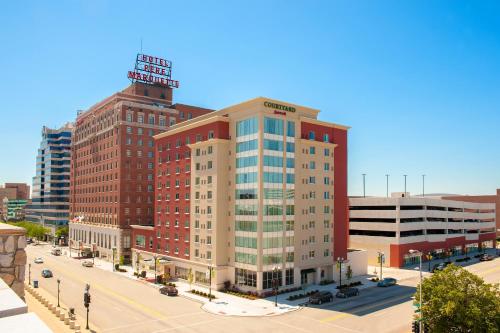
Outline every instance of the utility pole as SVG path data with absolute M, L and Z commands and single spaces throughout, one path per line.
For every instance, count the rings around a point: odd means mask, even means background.
M 389 197 L 389 174 L 384 175 L 386 176 L 386 197 Z
M 385 260 L 385 254 L 382 252 L 378 252 L 378 260 L 380 264 L 380 279 L 381 281 L 383 277 L 382 272 L 382 266 Z
M 339 266 L 339 285 L 338 289 L 341 290 L 342 286 L 342 265 L 344 261 L 344 258 L 342 257 L 338 257 L 337 260 L 337 262 Z
M 363 197 L 366 197 L 365 186 L 365 180 L 366 174 L 364 173 L 362 174 L 363 178 Z

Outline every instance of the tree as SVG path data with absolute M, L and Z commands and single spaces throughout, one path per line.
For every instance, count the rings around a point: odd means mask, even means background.
M 193 283 L 194 277 L 192 271 L 192 270 L 190 267 L 187 278 L 189 285 L 189 289 L 191 289 L 192 281 Z
M 67 226 L 63 226 L 65 227 L 60 227 L 56 230 L 55 234 L 57 238 L 65 237 L 63 238 L 67 239 L 68 237 L 69 231 L 69 227 Z
M 451 264 L 442 271 L 439 271 L 428 278 L 424 279 L 422 289 L 423 303 L 420 307 L 423 315 L 423 322 L 428 331 L 439 333 L 444 332 L 469 333 L 500 333 L 500 289 L 498 284 L 487 284 L 481 278 L 459 266 Z M 416 302 L 420 304 L 419 285 L 415 294 Z
M 352 277 L 353 273 L 353 272 L 350 265 L 348 265 L 347 268 L 345 275 L 348 283 L 347 283 L 348 285 Z

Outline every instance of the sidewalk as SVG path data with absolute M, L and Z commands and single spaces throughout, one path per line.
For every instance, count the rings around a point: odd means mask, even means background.
M 47 307 L 42 304 L 36 299 L 27 291 L 25 294 L 25 300 L 28 307 L 28 312 L 32 312 L 39 316 L 39 317 L 53 332 L 70 333 L 74 333 L 74 330 L 72 330 L 54 315 Z

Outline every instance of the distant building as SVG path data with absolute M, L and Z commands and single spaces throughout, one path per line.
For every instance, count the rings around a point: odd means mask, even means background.
M 483 248 L 494 248 L 496 243 L 495 236 L 495 204 L 468 202 L 460 196 L 455 198 L 411 196 L 407 193 L 393 193 L 391 197 L 350 197 L 349 237 L 350 247 L 368 250 L 368 264 L 378 265 L 378 252 L 383 252 L 385 256 L 385 265 L 392 267 L 401 267 L 418 263 L 418 258 L 415 254 L 411 254 L 409 250 L 419 250 L 435 259 L 458 255 L 473 253 Z
M 29 200 L 21 200 L 15 199 L 11 200 L 4 198 L 2 202 L 2 219 L 5 221 L 20 221 L 25 219 L 25 208 Z
M 42 223 L 50 227 L 64 226 L 68 224 L 69 214 L 69 196 L 71 152 L 71 138 L 73 125 L 69 123 L 58 129 L 51 129 L 44 126 L 42 130 L 42 139 L 36 161 L 36 175 L 33 179 L 33 186 L 32 203 L 26 207 L 26 219 L 31 222 Z
M 30 196 L 30 186 L 25 183 L 5 183 L 4 187 L 0 187 L 0 200 L 2 200 L 6 197 L 9 199 L 29 200 Z
M 27 184 L 23 183 L 5 183 L 5 187 L 0 187 L 0 219 L 6 220 L 18 220 L 24 218 L 25 211 L 24 209 L 29 200 L 30 194 L 30 188 Z

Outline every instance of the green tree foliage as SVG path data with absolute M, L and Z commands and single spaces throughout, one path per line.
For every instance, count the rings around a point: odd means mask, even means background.
M 33 238 L 40 239 L 44 238 L 45 234 L 46 234 L 50 233 L 50 229 L 46 228 L 39 224 L 23 221 L 21 222 L 9 222 L 8 224 L 24 228 L 26 231 L 27 237 L 31 237 Z
M 66 238 L 68 238 L 69 232 L 69 227 L 67 226 L 63 226 L 65 227 L 60 227 L 57 229 L 55 234 L 57 238 L 59 238 L 63 236 Z
M 449 265 L 447 268 L 434 274 L 430 277 L 424 279 L 422 291 L 423 295 L 423 303 L 421 307 L 425 327 L 432 333 L 466 333 L 500 333 L 500 290 L 498 284 L 487 284 L 481 278 L 459 266 Z M 416 302 L 420 304 L 419 292 L 420 284 L 415 295 Z

